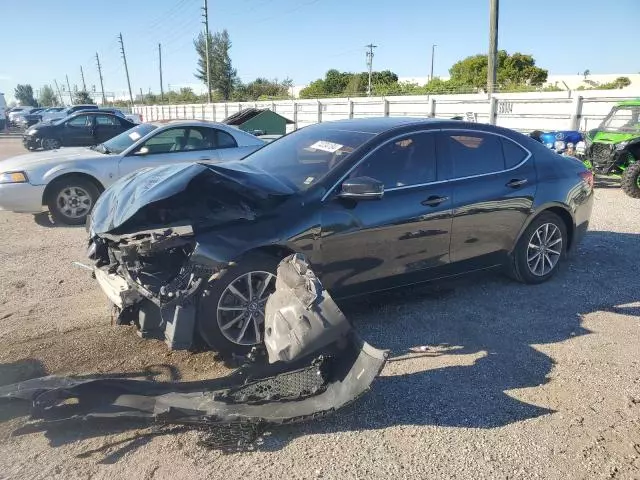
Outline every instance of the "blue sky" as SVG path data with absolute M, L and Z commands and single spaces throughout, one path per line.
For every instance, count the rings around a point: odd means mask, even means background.
M 390 69 L 402 77 L 429 75 L 431 46 L 436 43 L 435 75 L 445 75 L 452 64 L 468 55 L 486 52 L 488 43 L 488 0 L 226 0 L 210 0 L 210 31 L 228 29 L 233 45 L 232 60 L 242 80 L 246 82 L 258 76 L 281 79 L 288 76 L 297 84 L 304 84 L 321 76 L 330 68 L 351 71 L 365 71 L 365 45 L 371 42 L 378 45 L 374 59 L 374 69 Z M 191 42 L 202 27 L 200 14 L 201 0 L 31 0 L 27 9 L 22 2 L 4 0 L 0 6 L 4 44 L 0 54 L 0 90 L 11 100 L 16 83 L 30 83 L 36 89 L 52 81 L 64 82 L 67 73 L 71 84 L 81 85 L 80 66 L 84 68 L 87 85 L 99 87 L 95 58 L 96 51 L 100 54 L 106 90 L 122 94 L 126 89 L 126 80 L 117 40 L 118 32 L 123 33 L 133 91 L 159 91 L 157 43 L 163 43 L 164 87 L 197 83 L 193 75 L 197 59 Z M 637 53 L 640 0 L 573 0 L 500 0 L 499 48 L 533 54 L 539 65 L 554 74 L 578 73 L 588 69 L 593 73 L 640 73 L 640 57 Z

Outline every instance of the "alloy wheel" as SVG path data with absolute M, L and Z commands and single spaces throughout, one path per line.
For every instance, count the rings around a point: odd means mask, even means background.
M 92 207 L 93 201 L 89 193 L 82 187 L 74 186 L 76 187 L 67 187 L 61 190 L 57 196 L 56 203 L 59 211 L 66 217 L 74 219 L 80 218 L 86 216 L 90 211 Z
M 252 271 L 238 277 L 227 286 L 220 297 L 217 308 L 217 320 L 219 329 L 226 339 L 236 344 L 243 345 L 253 345 L 261 342 L 265 315 L 264 311 L 268 297 L 275 289 L 275 274 L 263 271 Z
M 530 271 L 535 276 L 542 277 L 550 273 L 556 267 L 561 255 L 563 244 L 562 234 L 558 226 L 552 223 L 545 223 L 536 229 L 530 238 L 527 250 L 527 264 Z
M 48 150 L 58 149 L 60 145 L 60 142 L 55 139 L 47 138 L 46 138 L 42 141 L 42 145 L 43 149 Z

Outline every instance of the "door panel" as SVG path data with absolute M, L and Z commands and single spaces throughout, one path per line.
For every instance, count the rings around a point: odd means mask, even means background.
M 118 119 L 104 115 L 97 115 L 93 117 L 95 122 L 94 133 L 95 143 L 97 144 L 102 143 L 120 133 L 124 130 Z
M 94 144 L 93 131 L 93 121 L 90 115 L 81 115 L 70 120 L 63 125 L 61 138 L 64 146 L 89 146 Z
M 328 287 L 338 291 L 338 295 L 347 295 L 361 289 L 365 290 L 383 288 L 384 280 L 393 278 L 395 284 L 414 281 L 418 277 L 425 278 L 437 274 L 438 269 L 449 263 L 452 191 L 449 182 L 439 182 L 436 151 L 436 134 L 431 132 L 415 132 L 391 140 L 380 146 L 358 164 L 349 175 L 350 178 L 369 177 L 381 181 L 386 189 L 382 199 L 355 201 L 336 197 L 325 204 L 322 210 L 321 250 L 323 262 L 322 279 Z M 374 281 L 377 285 L 360 285 Z
M 436 269 L 449 264 L 449 250 L 451 223 L 451 198 L 450 187 L 447 183 L 428 187 L 409 188 L 386 192 L 382 199 L 356 202 L 352 200 L 335 199 L 327 203 L 323 209 L 321 218 L 322 230 L 321 237 L 322 277 L 326 286 L 337 291 L 339 295 L 349 295 L 359 283 L 377 281 L 400 275 L 416 273 L 424 274 L 425 278 L 437 274 Z M 449 198 L 438 205 L 424 205 L 425 200 L 437 196 Z
M 507 138 L 480 132 L 443 132 L 444 144 L 452 165 L 453 209 L 453 219 L 451 235 L 451 262 L 469 261 L 469 268 L 480 268 L 502 262 L 514 246 L 518 234 L 531 211 L 537 184 L 536 172 L 531 158 L 522 163 L 530 153 Z M 497 167 L 501 167 L 501 171 L 492 173 Z M 509 142 L 505 149 L 502 142 Z M 478 162 L 471 165 L 464 162 Z

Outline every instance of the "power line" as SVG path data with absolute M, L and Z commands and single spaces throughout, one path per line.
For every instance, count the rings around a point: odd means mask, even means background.
M 372 89 L 372 66 L 374 54 L 373 49 L 378 47 L 376 45 L 371 44 L 364 46 L 369 49 L 366 53 L 367 62 L 368 70 L 368 82 L 367 95 L 371 97 Z

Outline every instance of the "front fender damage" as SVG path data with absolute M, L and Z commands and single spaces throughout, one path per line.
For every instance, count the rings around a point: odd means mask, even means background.
M 44 426 L 70 420 L 112 419 L 145 420 L 154 423 L 196 425 L 214 427 L 251 424 L 270 425 L 297 422 L 329 414 L 354 401 L 366 392 L 387 361 L 387 352 L 373 347 L 360 338 L 314 274 L 302 256 L 294 254 L 284 259 L 278 267 L 276 289 L 267 302 L 265 324 L 265 345 L 254 349 L 241 367 L 226 377 L 194 382 L 158 382 L 119 378 L 76 378 L 52 376 L 34 379 L 0 388 L 0 399 L 32 401 L 32 421 Z

